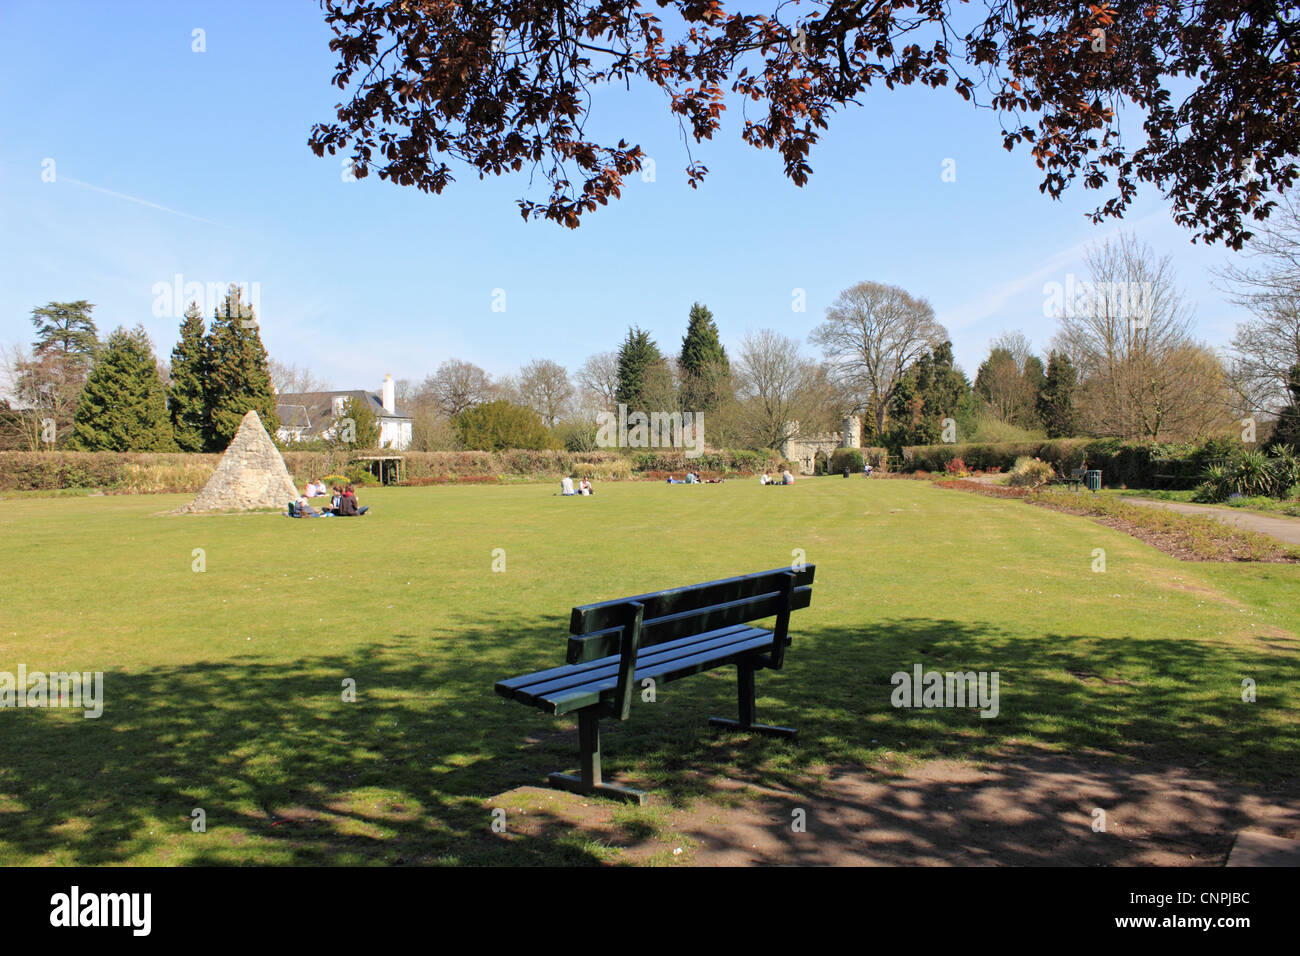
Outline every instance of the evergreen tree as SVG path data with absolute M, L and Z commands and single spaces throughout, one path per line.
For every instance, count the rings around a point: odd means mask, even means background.
M 625 404 L 631 409 L 639 409 L 643 402 L 647 381 L 647 374 L 651 368 L 664 363 L 664 357 L 648 332 L 637 328 L 630 328 L 627 337 L 618 352 L 618 378 L 616 394 L 616 401 Z
M 553 444 L 549 432 L 535 411 L 507 400 L 497 400 L 469 407 L 453 420 L 460 443 L 466 450 L 499 451 L 513 449 L 546 449 Z
M 142 326 L 134 330 L 116 329 L 104 345 L 82 392 L 74 417 L 73 443 L 79 449 L 91 451 L 169 451 L 176 450 L 166 404 L 166 392 L 160 378 L 151 343 Z
M 956 419 L 969 400 L 971 386 L 963 372 L 956 367 L 951 341 L 943 341 L 931 351 L 924 354 L 905 372 L 890 402 L 890 418 L 893 422 L 881 438 L 882 443 L 896 451 L 907 445 L 934 444 L 942 439 L 944 418 Z
M 382 428 L 368 403 L 361 399 L 349 397 L 342 404 L 340 413 L 332 423 L 333 444 L 339 447 L 362 449 L 373 449 L 378 447 Z
M 1291 397 L 1290 403 L 1281 412 L 1274 426 L 1270 441 L 1271 446 L 1289 445 L 1294 449 L 1300 452 L 1300 363 L 1290 369 L 1287 389 Z
M 171 353 L 171 378 L 169 392 L 169 411 L 176 443 L 182 451 L 199 452 L 206 450 L 209 427 L 209 414 L 207 398 L 207 360 L 205 344 L 205 325 L 198 303 L 192 303 L 185 311 L 180 330 L 180 340 Z
M 1077 386 L 1077 371 L 1066 353 L 1053 350 L 1050 354 L 1046 374 L 1036 402 L 1037 412 L 1049 438 L 1073 437 L 1078 431 L 1078 417 L 1075 402 L 1075 393 Z
M 233 437 L 244 415 L 250 410 L 256 411 L 267 431 L 273 435 L 279 427 L 275 397 L 269 373 L 267 354 L 261 342 L 256 318 L 250 305 L 243 303 L 238 285 L 231 284 L 223 303 L 217 307 L 205 342 L 207 369 L 208 447 L 213 450 L 223 450 Z
M 33 344 L 33 351 L 38 355 L 54 351 L 68 357 L 76 357 L 87 369 L 99 346 L 96 326 L 90 315 L 95 306 L 84 300 L 72 302 L 51 302 L 42 308 L 33 309 L 31 319 L 37 331 L 38 339 Z
M 696 302 L 691 308 L 687 332 L 683 338 L 679 361 L 682 378 L 682 393 L 681 400 L 683 408 L 694 411 L 712 411 L 719 405 L 730 379 L 729 360 L 719 338 L 718 331 L 710 309 Z
M 37 335 L 30 358 L 15 363 L 13 384 L 15 396 L 32 411 L 34 421 L 54 420 L 60 446 L 72 435 L 73 416 L 83 387 L 99 346 L 96 326 L 91 316 L 94 306 L 84 299 L 73 302 L 50 302 L 46 306 L 32 310 L 31 319 Z
M 1041 359 L 1032 355 L 1025 360 L 1022 376 L 1023 392 L 1025 399 L 1019 422 L 1025 428 L 1038 428 L 1042 423 L 1037 408 L 1037 399 L 1045 386 L 1046 382 L 1044 367 Z

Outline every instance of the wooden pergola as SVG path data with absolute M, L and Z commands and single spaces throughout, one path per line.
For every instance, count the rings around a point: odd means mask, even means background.
M 368 470 L 372 470 L 382 485 L 390 484 L 404 480 L 405 475 L 404 456 L 398 455 L 364 455 L 353 457 L 349 463 L 366 462 Z M 385 467 L 389 462 L 394 463 L 391 468 Z

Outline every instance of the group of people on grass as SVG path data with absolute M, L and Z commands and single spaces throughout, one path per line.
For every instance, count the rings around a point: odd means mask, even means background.
M 760 485 L 792 485 L 795 479 L 791 471 L 787 468 L 782 471 L 778 479 L 773 477 L 765 470 L 760 478 Z
M 312 478 L 307 485 L 303 496 L 291 504 L 289 511 L 290 516 L 303 518 L 341 516 L 358 516 L 367 514 L 369 506 L 359 506 L 354 486 L 350 483 L 328 487 L 323 480 Z M 331 501 L 329 506 L 319 509 L 312 507 L 311 499 L 331 495 Z
M 574 479 L 566 475 L 561 481 L 561 496 L 568 496 L 578 495 L 583 496 L 591 496 L 594 492 L 590 480 L 583 476 L 575 487 Z

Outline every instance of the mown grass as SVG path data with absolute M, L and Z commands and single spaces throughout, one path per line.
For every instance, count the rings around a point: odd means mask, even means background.
M 1226 779 L 1283 788 L 1300 767 L 1299 566 L 1183 563 L 1085 518 L 908 482 L 826 478 L 770 489 L 749 481 L 715 485 L 605 484 L 592 499 L 558 498 L 549 484 L 368 490 L 373 513 L 362 520 L 293 521 L 274 515 L 161 517 L 187 499 L 177 496 L 10 499 L 0 511 L 0 559 L 7 585 L 0 625 L 0 670 L 104 670 L 106 706 L 98 721 L 67 710 L 0 710 L 0 864 L 333 863 L 596 863 L 618 861 L 618 851 L 585 834 L 503 841 L 490 831 L 492 797 L 575 764 L 575 722 L 556 720 L 492 694 L 496 679 L 560 663 L 571 605 L 789 564 L 799 548 L 818 566 L 813 607 L 796 615 L 786 669 L 759 675 L 759 717 L 800 727 L 796 743 L 710 733 L 704 718 L 734 711 L 734 675 L 724 671 L 669 685 L 606 734 L 606 772 L 655 791 L 660 805 L 713 797 L 709 779 L 740 776 L 800 789 L 822 768 L 948 756 L 984 758 L 1023 744 L 1185 764 Z M 975 711 L 893 709 L 890 676 L 919 663 L 928 669 L 1000 672 L 1000 716 L 985 721 Z M 654 807 L 619 817 L 628 831 L 663 825 Z M 1242 679 L 1256 681 L 1258 701 L 1242 702 Z M 206 833 L 192 830 L 194 809 L 206 812 Z M 505 549 L 506 571 L 491 571 L 496 548 Z M 346 679 L 356 681 L 356 703 L 341 699 Z M 1096 548 L 1105 550 L 1106 571 L 1093 572 Z

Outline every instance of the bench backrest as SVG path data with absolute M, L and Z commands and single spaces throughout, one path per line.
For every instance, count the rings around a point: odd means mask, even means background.
M 617 654 L 621 657 L 615 709 L 624 720 L 630 708 L 635 661 L 639 649 L 711 630 L 777 616 L 770 659 L 774 668 L 782 666 L 790 612 L 810 606 L 815 565 L 802 565 L 798 570 L 788 567 L 577 607 L 572 610 L 567 656 L 568 663 L 575 664 Z

